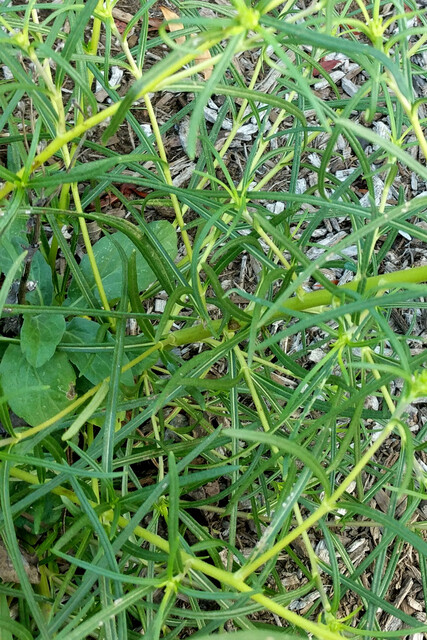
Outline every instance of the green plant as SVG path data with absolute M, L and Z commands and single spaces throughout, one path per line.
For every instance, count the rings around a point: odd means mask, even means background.
M 234 627 L 252 638 L 313 636 L 326 640 L 359 636 L 385 637 L 377 611 L 394 616 L 402 627 L 387 634 L 388 638 L 426 631 L 425 625 L 389 601 L 397 566 L 408 546 L 417 555 L 425 599 L 427 541 L 422 537 L 425 524 L 413 518 L 425 495 L 424 424 L 412 434 L 406 418 L 413 402 L 426 394 L 423 337 L 393 331 L 389 314 L 398 307 L 415 313 L 424 307 L 426 265 L 384 272 L 384 263 L 400 231 L 424 243 L 427 197 L 407 198 L 403 185 L 394 201 L 389 196 L 400 169 L 427 181 L 423 104 L 413 93 L 413 54 L 423 51 L 427 21 L 414 2 L 393 1 L 393 15 L 382 18 L 383 3 L 319 1 L 302 10 L 295 1 L 208 3 L 176 2 L 178 30 L 149 32 L 149 13 L 155 2 L 144 2 L 122 31 L 114 17 L 114 0 L 45 4 L 32 0 L 24 6 L 3 2 L 0 59 L 10 72 L 0 84 L 0 128 L 5 151 L 0 164 L 0 257 L 2 322 L 23 318 L 20 332 L 5 329 L 0 337 L 0 417 L 7 435 L 0 443 L 1 534 L 21 584 L 0 584 L 0 630 L 4 638 L 139 638 L 205 637 Z M 345 54 L 366 73 L 366 80 L 352 98 L 341 96 L 322 59 L 330 53 Z M 167 141 L 176 126 L 190 116 L 186 150 L 194 164 L 188 186 L 175 186 Z M 382 536 L 356 567 L 339 532 L 381 527 Z M 244 252 L 259 270 L 252 287 L 226 287 L 225 280 Z M 347 233 L 313 259 L 317 231 L 327 219 L 339 217 Z M 247 123 L 257 124 L 237 179 L 228 165 L 230 149 Z M 330 169 L 340 138 L 347 141 L 355 169 L 341 182 Z M 156 98 L 165 92 L 196 96 L 161 122 L 156 113 Z M 19 544 L 37 553 L 41 581 L 34 589 L 27 576 Z M 113 66 L 125 71 L 131 85 L 122 98 L 108 81 Z M 222 98 L 213 127 L 207 128 L 203 112 L 212 94 Z M 129 213 L 125 220 L 102 210 L 106 191 Z M 339 287 L 327 278 L 327 268 L 347 269 L 355 277 Z M 253 74 L 246 80 L 236 67 L 239 56 L 256 55 Z M 336 96 L 324 102 L 315 92 L 314 68 Z M 375 117 L 388 115 L 390 139 L 382 137 L 370 126 Z M 298 587 L 286 590 L 282 574 L 290 565 L 301 575 Z M 318 595 L 302 614 L 287 605 L 315 591 Z M 304 170 L 317 178 L 307 192 L 299 194 L 296 183 Z M 238 533 L 250 522 L 252 544 L 247 558 Z M 101 109 L 92 92 L 96 80 L 111 100 Z M 168 298 L 163 313 L 152 312 L 150 304 L 161 291 Z M 386 512 L 372 507 L 373 498 L 388 491 Z M 379 453 L 392 442 L 397 454 L 387 465 Z M 359 179 L 366 187 L 369 201 L 365 207 L 355 193 Z M 133 139 L 133 153 L 122 154 L 120 134 Z M 270 70 L 278 75 L 268 92 L 259 84 Z M 165 43 L 169 50 L 154 64 L 149 52 Z M 346 616 L 340 604 L 351 596 L 358 605 Z M 138 335 L 126 335 L 127 320 L 136 319 Z M 101 239 L 91 241 L 89 222 L 96 223 Z M 199 8 L 214 8 L 216 17 L 201 18 Z M 27 424 L 15 427 L 7 406 Z M 288 628 L 282 635 L 274 627 L 278 615 Z M 282 213 L 272 214 L 268 203 L 284 203 Z M 173 212 L 173 222 L 161 219 L 164 206 Z M 321 539 L 328 555 L 320 557 L 315 542 Z M 122 185 L 131 185 L 138 197 L 132 200 Z M 219 133 L 227 118 L 227 133 L 218 146 Z M 417 17 L 417 26 L 408 30 L 407 17 Z M 375 190 L 378 176 L 384 184 L 379 198 Z M 362 142 L 375 146 L 368 159 Z M 306 292 L 310 280 L 322 289 Z M 287 189 L 274 189 L 280 178 Z M 376 409 L 364 405 L 375 397 Z

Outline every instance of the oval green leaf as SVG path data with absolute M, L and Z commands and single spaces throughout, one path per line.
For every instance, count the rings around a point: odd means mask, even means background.
M 30 365 L 37 368 L 43 365 L 51 359 L 64 333 L 66 325 L 64 317 L 60 314 L 53 314 L 42 313 L 35 315 L 26 315 L 24 319 L 21 331 L 21 350 Z
M 113 351 L 111 348 L 107 350 L 102 350 L 102 345 L 109 346 L 114 345 L 114 339 L 111 334 L 107 332 L 103 341 L 99 342 L 99 335 L 100 325 L 95 322 L 82 318 L 73 318 L 67 325 L 62 341 L 63 344 L 75 345 L 77 349 L 70 349 L 67 353 L 70 360 L 77 368 L 82 376 L 86 378 L 93 384 L 97 384 L 110 375 L 113 361 Z M 128 386 L 132 386 L 134 382 L 132 371 L 127 371 L 121 374 L 121 382 Z M 99 346 L 99 351 L 95 352 L 83 351 L 77 347 L 84 347 L 87 345 L 94 345 Z M 128 363 L 128 357 L 123 353 L 122 366 Z
M 120 298 L 122 282 L 122 264 L 118 250 L 110 238 L 106 235 L 94 245 L 93 252 L 103 284 L 106 295 L 109 300 Z M 177 240 L 176 233 L 172 225 L 166 221 L 157 221 L 150 224 L 151 228 L 167 253 L 174 259 L 177 254 Z M 144 291 L 157 279 L 154 273 L 143 256 L 138 252 L 136 258 L 136 266 L 138 287 L 139 291 Z M 99 295 L 88 256 L 85 255 L 80 264 L 80 269 L 90 286 L 91 292 L 99 301 Z M 71 283 L 66 304 L 76 306 L 84 304 L 84 300 L 74 278 Z M 114 238 L 123 248 L 127 256 L 130 256 L 135 247 L 132 241 L 122 232 L 115 232 Z
M 75 381 L 75 372 L 68 359 L 64 353 L 55 353 L 49 362 L 36 369 L 30 365 L 17 345 L 9 345 L 2 359 L 0 366 L 0 379 L 4 394 L 7 398 L 11 409 L 29 424 L 35 426 L 49 419 L 70 405 L 75 397 L 74 385 Z

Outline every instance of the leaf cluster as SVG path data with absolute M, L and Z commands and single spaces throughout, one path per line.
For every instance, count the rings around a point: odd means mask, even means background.
M 389 600 L 404 554 L 418 554 L 421 597 L 425 594 L 427 547 L 419 518 L 426 487 L 423 456 L 427 425 L 410 419 L 425 386 L 425 337 L 416 333 L 425 314 L 426 266 L 387 271 L 388 259 L 402 233 L 419 247 L 426 243 L 426 196 L 411 197 L 400 176 L 411 175 L 427 183 L 424 102 L 415 96 L 413 76 L 424 72 L 412 60 L 425 51 L 426 18 L 413 1 L 387 3 L 392 15 L 382 16 L 384 3 L 320 1 L 302 8 L 295 0 L 217 3 L 174 2 L 180 26 L 149 29 L 154 0 L 143 2 L 124 28 L 112 0 L 13 3 L 5 0 L 0 17 L 0 138 L 0 419 L 5 437 L 0 441 L 0 531 L 11 567 L 0 573 L 0 637 L 129 640 L 144 635 L 152 640 L 233 636 L 260 640 L 290 638 L 384 637 L 384 620 L 393 615 L 400 627 L 387 638 L 425 632 L 425 625 Z M 358 64 L 365 80 L 352 98 L 341 93 L 324 60 L 332 55 Z M 188 123 L 185 152 L 191 171 L 185 184 L 175 180 L 168 139 Z M 356 561 L 344 538 L 382 531 Z M 123 71 L 130 87 L 124 97 L 108 82 L 113 69 Z M 318 241 L 331 221 L 345 230 L 332 246 Z M 331 167 L 347 161 L 342 149 L 349 149 L 353 171 L 340 181 Z M 29 576 L 25 552 L 36 554 L 40 581 L 36 586 Z M 168 91 L 176 108 L 165 116 L 155 104 Z M 374 131 L 373 121 L 386 118 L 390 132 L 388 140 Z M 397 309 L 406 315 L 407 331 L 399 331 L 391 320 Z M 215 123 L 205 122 L 206 107 L 218 97 Z M 242 75 L 238 59 L 255 61 L 251 78 Z M 320 77 L 330 89 L 329 99 L 321 100 L 315 87 Z M 97 81 L 108 98 L 108 106 L 99 105 L 93 91 Z M 233 167 L 232 147 L 245 150 L 245 162 Z M 134 151 L 123 154 L 122 143 L 130 137 Z M 343 603 L 358 602 L 349 617 Z M 336 271 L 343 277 L 340 284 L 329 278 Z M 368 194 L 361 202 L 360 183 Z

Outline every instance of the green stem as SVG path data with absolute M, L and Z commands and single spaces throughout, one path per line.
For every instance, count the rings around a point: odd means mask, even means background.
M 427 141 L 424 134 L 423 128 L 420 123 L 417 112 L 413 105 L 409 101 L 400 91 L 394 78 L 387 71 L 387 82 L 389 86 L 393 91 L 404 109 L 411 123 L 419 145 L 425 158 L 427 158 Z
M 342 636 L 330 630 L 326 625 L 310 621 L 291 611 L 286 607 L 259 593 L 254 593 L 252 588 L 246 584 L 244 580 L 235 573 L 231 573 L 208 563 L 180 550 L 179 552 L 183 564 L 194 571 L 198 571 L 217 580 L 223 585 L 227 585 L 242 593 L 248 593 L 252 599 L 262 605 L 265 609 L 275 613 L 292 624 L 324 640 L 342 640 Z M 164 552 L 169 554 L 169 543 L 162 537 L 138 525 L 133 530 L 134 534 Z M 40 485 L 37 476 L 13 467 L 10 471 L 11 476 L 20 479 L 33 485 Z M 117 521 L 118 526 L 123 529 L 128 526 L 129 520 L 121 515 L 117 520 L 117 516 L 112 508 L 102 514 L 104 519 L 110 522 Z M 78 499 L 72 491 L 56 486 L 51 492 L 58 495 L 65 496 L 76 505 L 80 504 Z M 91 502 L 91 507 L 97 508 L 96 504 Z
M 318 564 L 318 560 L 313 548 L 309 537 L 307 531 L 302 532 L 302 538 L 310 561 L 311 569 L 311 575 L 319 592 L 324 610 L 328 615 L 331 611 L 331 606 L 328 600 L 326 593 L 320 574 Z M 303 524 L 303 521 L 298 502 L 294 507 L 294 511 L 296 520 L 299 525 Z
M 151 422 L 155 439 L 158 442 L 159 450 L 161 445 L 162 440 L 159 428 L 158 419 L 156 415 L 151 415 Z M 159 455 L 158 460 L 158 482 L 160 483 L 163 479 L 165 474 L 164 471 L 164 460 L 162 455 Z M 143 379 L 144 393 L 148 397 L 152 394 L 152 390 L 150 387 L 150 381 L 146 371 L 143 375 Z
M 165 150 L 162 138 L 155 114 L 148 94 L 144 95 L 144 99 L 156 141 L 160 157 L 163 162 L 163 170 L 166 182 L 169 186 L 173 187 L 173 183 Z M 171 193 L 170 197 L 178 225 L 179 225 L 182 238 L 187 254 L 189 260 L 191 261 L 192 255 L 192 248 L 186 229 L 178 198 L 175 194 Z
M 67 144 L 76 138 L 81 136 L 94 127 L 114 116 L 121 106 L 121 102 L 117 102 L 88 118 L 67 131 L 57 135 L 47 147 L 35 157 L 30 169 L 30 173 L 34 172 Z M 148 83 L 140 93 L 135 96 L 135 100 L 139 100 L 149 93 L 157 91 L 158 86 L 169 76 L 184 65 L 189 63 L 200 54 L 203 49 L 211 43 L 197 46 L 191 53 L 185 54 L 175 61 L 171 60 L 170 66 L 163 72 L 159 72 L 159 76 Z M 15 182 L 6 182 L 0 190 L 0 201 L 10 193 L 15 187 Z M 24 173 L 24 167 L 16 173 L 17 178 L 22 178 Z
M 403 270 L 371 277 L 366 279 L 366 290 L 377 288 L 386 290 L 391 288 L 394 284 L 419 283 L 427 281 L 427 266 L 423 266 L 412 269 Z M 294 297 L 286 300 L 286 310 L 302 311 L 313 308 L 330 305 L 335 297 L 331 292 L 323 289 L 308 293 L 301 298 Z M 354 280 L 337 289 L 356 291 L 359 284 L 359 279 Z M 280 314 L 283 315 L 285 311 Z
M 336 504 L 339 499 L 370 461 L 372 457 L 381 447 L 388 438 L 394 429 L 400 416 L 403 412 L 406 405 L 402 403 L 400 407 L 396 409 L 395 414 L 385 427 L 380 436 L 365 453 L 336 490 L 329 498 L 325 498 L 317 510 L 312 513 L 307 519 L 269 549 L 257 558 L 243 567 L 235 574 L 244 580 L 261 566 L 276 556 L 287 546 L 306 531 L 313 526 L 323 517 L 335 509 Z
M 102 304 L 105 310 L 110 311 L 110 307 L 104 288 L 102 280 L 95 257 L 91 243 L 89 234 L 85 218 L 79 215 L 79 224 L 83 239 L 97 288 Z M 77 211 L 83 212 L 80 201 L 80 196 L 77 183 L 72 183 L 71 187 Z M 114 327 L 116 323 L 114 318 L 109 318 L 111 326 Z
M 221 318 L 211 323 L 212 331 L 206 326 L 201 324 L 170 333 L 163 339 L 149 347 L 140 355 L 122 367 L 122 373 L 130 369 L 154 352 L 160 350 L 208 340 L 221 328 L 223 322 Z M 394 284 L 427 282 L 427 266 L 424 266 L 367 278 L 366 290 L 377 287 L 387 290 Z M 59 420 L 72 413 L 82 404 L 96 393 L 103 382 L 108 382 L 111 378 L 107 378 L 91 389 L 66 408 L 51 418 L 42 423 L 23 432 L 18 433 L 16 438 L 7 438 L 0 441 L 0 446 L 9 446 L 34 435 L 50 426 Z M 335 296 L 328 291 L 322 290 L 308 293 L 301 299 L 294 297 L 288 300 L 283 310 L 268 322 L 291 315 L 292 310 L 301 311 L 331 304 Z M 356 290 L 358 285 L 356 280 L 341 287 L 345 289 Z M 229 329 L 234 330 L 246 325 L 239 324 L 232 320 Z
M 38 70 L 48 89 L 49 93 L 49 98 L 56 113 L 58 119 L 56 127 L 56 132 L 58 138 L 66 134 L 65 114 L 61 91 L 56 88 L 53 81 L 49 65 L 45 67 L 41 64 L 34 50 L 31 46 L 28 51 L 28 55 Z M 82 234 L 85 246 L 101 301 L 106 311 L 110 309 L 98 268 L 93 252 L 86 223 L 85 217 L 79 217 L 79 224 Z M 77 183 L 73 183 L 71 187 L 77 212 L 82 213 L 80 200 L 80 196 Z M 61 148 L 64 163 L 67 169 L 71 166 L 71 156 L 67 144 L 64 144 Z M 68 190 L 68 185 L 64 185 L 62 190 L 61 197 L 63 200 Z M 109 319 L 113 327 L 115 324 L 115 319 Z M 66 193 L 64 190 L 66 186 Z
M 251 371 L 246 362 L 239 347 L 237 345 L 234 350 L 242 372 L 254 403 L 263 428 L 266 433 L 270 430 L 270 426 L 267 419 L 265 415 L 265 411 L 257 392 L 251 376 Z M 277 453 L 277 448 L 273 446 L 272 450 Z

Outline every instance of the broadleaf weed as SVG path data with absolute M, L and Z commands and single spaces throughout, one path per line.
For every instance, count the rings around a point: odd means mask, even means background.
M 424 632 L 427 541 L 421 501 L 425 500 L 425 425 L 419 408 L 426 391 L 425 363 L 426 197 L 418 185 L 427 183 L 424 98 L 415 93 L 425 74 L 419 59 L 425 52 L 426 15 L 412 2 L 275 1 L 174 2 L 179 31 L 158 22 L 156 2 L 129 2 L 135 14 L 120 14 L 120 1 L 15 4 L 4 0 L 0 16 L 0 312 L 0 417 L 5 436 L 0 442 L 0 532 L 18 581 L 8 584 L 0 566 L 0 637 L 124 640 L 128 638 L 241 637 L 259 640 L 312 636 L 325 640 L 352 637 L 397 637 Z M 393 601 L 393 592 L 406 578 L 416 584 L 405 609 Z M 30 583 L 26 551 L 36 554 L 40 583 Z M 409 576 L 401 566 L 407 555 L 419 564 Z M 354 540 L 362 537 L 363 554 L 355 555 Z

